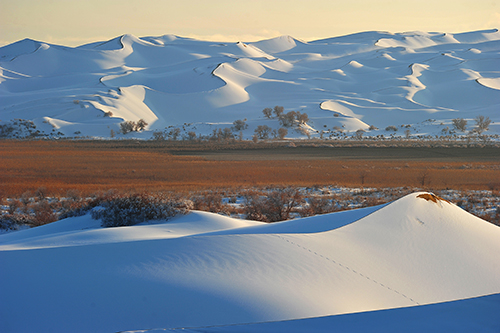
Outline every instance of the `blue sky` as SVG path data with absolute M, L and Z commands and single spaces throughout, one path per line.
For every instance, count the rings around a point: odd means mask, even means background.
M 105 40 L 127 33 L 139 36 L 156 36 L 168 34 L 218 41 L 252 41 L 284 35 L 289 35 L 306 41 L 372 30 L 398 32 L 419 30 L 423 31 L 458 32 L 496 28 L 500 28 L 500 0 L 301 0 L 174 0 L 143 0 L 139 1 L 121 0 L 0 0 L 0 46 L 25 38 L 30 38 L 51 43 L 74 46 L 93 41 Z

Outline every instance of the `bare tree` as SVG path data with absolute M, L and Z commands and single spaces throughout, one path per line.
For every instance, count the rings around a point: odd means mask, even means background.
M 452 123 L 454 128 L 457 130 L 464 132 L 466 131 L 467 122 L 468 121 L 462 118 L 454 118 L 456 119 L 452 119 Z
M 126 134 L 135 131 L 135 132 L 144 130 L 148 124 L 148 123 L 143 120 L 144 119 L 139 119 L 138 122 L 130 121 L 125 121 L 121 123 L 120 124 L 120 130 L 122 134 Z
M 275 106 L 273 111 L 276 117 L 279 118 L 280 118 L 280 117 L 284 112 L 284 107 L 282 106 Z
M 262 112 L 263 113 L 265 117 L 270 119 L 272 116 L 272 112 L 274 111 L 270 108 L 264 108 Z
M 121 123 L 120 124 L 120 131 L 122 134 L 126 134 L 131 132 L 134 131 L 135 125 L 136 124 L 132 121 L 125 121 Z
M 180 136 L 181 132 L 180 128 L 175 128 L 171 130 L 170 130 L 168 134 L 168 135 L 170 139 L 175 141 L 178 140 L 179 136 Z
M 272 130 L 273 129 L 266 125 L 259 125 L 254 131 L 258 138 L 263 140 L 268 139 L 270 134 L 271 134 Z
M 234 134 L 233 134 L 231 129 L 227 127 L 223 129 L 221 135 L 222 139 L 225 140 L 234 139 Z
M 136 124 L 135 129 L 135 131 L 141 131 L 145 129 L 148 124 L 147 122 L 142 119 L 139 119 Z
M 309 140 L 310 138 L 311 140 L 311 133 L 309 129 L 307 127 L 303 126 L 299 126 L 297 129 L 298 132 L 302 134 L 307 136 Z
M 368 175 L 368 171 L 364 170 L 362 172 L 361 170 L 360 177 L 361 185 L 363 186 L 365 182 L 365 180 Z
M 166 139 L 166 134 L 162 131 L 155 131 L 154 133 L 153 131 L 153 135 L 152 139 L 154 140 L 161 141 Z
M 247 128 L 248 128 L 248 126 L 244 120 L 237 120 L 233 122 L 233 130 L 237 131 L 241 131 Z
M 278 129 L 278 135 L 280 139 L 284 139 L 287 134 L 288 134 L 288 130 L 287 129 L 282 127 Z
M 292 111 L 280 116 L 280 121 L 282 126 L 285 127 L 291 127 L 294 125 L 296 118 L 297 113 L 295 111 Z
M 361 140 L 363 136 L 363 134 L 366 132 L 362 129 L 358 129 L 355 133 L 354 137 L 358 140 Z
M 430 182 L 429 178 L 429 172 L 426 168 L 417 178 L 418 181 L 423 188 L 427 183 L 428 186 Z
M 299 123 L 300 124 L 304 124 L 310 121 L 309 120 L 307 113 L 304 113 L 296 112 L 296 118 Z
M 488 130 L 491 123 L 491 119 L 490 121 L 489 117 L 485 117 L 481 115 L 480 115 L 476 117 L 475 120 L 477 126 L 475 130 L 478 134 L 482 134 L 481 133 Z

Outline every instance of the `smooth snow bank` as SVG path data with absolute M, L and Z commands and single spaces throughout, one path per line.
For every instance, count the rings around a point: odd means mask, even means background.
M 248 228 L 232 229 L 228 229 L 211 233 L 212 235 L 219 234 L 229 234 L 233 233 L 242 234 L 262 234 L 266 233 L 287 234 L 299 234 L 316 233 L 330 231 L 345 226 L 371 214 L 383 206 L 375 206 L 371 207 L 345 211 L 292 220 L 270 223 L 259 223 Z
M 153 223 L 117 228 L 102 228 L 99 221 L 93 220 L 88 214 L 80 217 L 70 218 L 35 228 L 20 231 L 7 234 L 0 240 L 0 251 L 28 249 L 37 249 L 58 247 L 81 246 L 124 242 L 159 239 L 173 238 L 250 226 L 259 226 L 264 223 L 251 221 L 234 219 L 215 214 L 198 211 L 193 211 L 184 216 L 179 216 L 167 221 L 157 221 Z
M 332 332 L 332 330 L 340 332 L 469 332 L 498 332 L 500 328 L 500 322 L 497 315 L 500 308 L 500 294 L 486 296 L 456 301 L 446 302 L 428 305 L 358 313 L 285 321 L 212 327 L 183 328 L 182 332 L 263 332 L 286 332 L 291 333 L 298 332 Z M 154 332 L 177 331 L 177 329 L 153 329 L 146 332 Z M 141 332 L 143 331 L 130 331 L 130 333 Z
M 419 309 L 421 305 L 444 302 L 500 293 L 500 264 L 497 254 L 500 250 L 500 228 L 473 216 L 454 205 L 426 193 L 415 193 L 387 205 L 356 211 L 336 213 L 266 225 L 256 222 L 235 220 L 208 213 L 195 212 L 166 223 L 121 228 L 101 229 L 83 217 L 67 227 L 62 220 L 55 225 L 0 236 L 0 267 L 4 288 L 0 288 L 0 332 L 48 331 L 53 332 L 108 332 L 157 328 L 180 328 L 278 321 L 337 315 L 416 306 L 416 313 L 430 313 Z M 367 313 L 365 327 L 370 328 L 379 321 L 372 319 L 379 313 L 383 324 L 385 311 Z

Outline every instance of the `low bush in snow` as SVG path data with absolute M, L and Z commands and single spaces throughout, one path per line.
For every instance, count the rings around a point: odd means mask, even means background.
M 0 216 L 0 231 L 5 232 L 10 231 L 14 231 L 19 230 L 33 226 L 33 220 L 31 216 L 26 214 L 22 214 L 16 213 L 18 214 L 7 214 Z
M 346 188 L 329 185 L 322 186 L 318 185 L 311 187 L 279 187 L 229 188 L 183 193 L 184 197 L 164 193 L 127 195 L 116 190 L 100 191 L 88 196 L 81 196 L 80 191 L 68 190 L 66 196 L 61 198 L 46 195 L 41 188 L 35 192 L 27 191 L 17 198 L 0 198 L 0 233 L 30 228 L 66 218 L 84 215 L 89 213 L 96 219 L 101 219 L 104 227 L 131 225 L 154 219 L 167 219 L 175 215 L 184 213 L 192 209 L 207 211 L 237 218 L 271 222 L 378 205 L 393 201 L 405 195 L 423 189 L 410 187 L 398 188 Z M 450 190 L 437 190 L 437 194 L 475 215 L 494 224 L 500 225 L 500 184 L 492 181 L 490 190 L 472 191 Z
M 271 222 L 282 221 L 290 219 L 292 210 L 297 207 L 302 203 L 303 199 L 298 188 L 287 187 L 289 188 L 278 188 L 268 192 L 264 196 L 263 193 L 249 191 L 244 195 L 245 203 L 243 209 L 247 219 L 251 220 Z
M 204 193 L 195 195 L 191 197 L 193 204 L 193 209 L 198 210 L 229 215 L 230 213 L 230 207 L 226 204 L 223 203 L 223 196 L 221 192 L 215 191 L 209 191 Z
M 58 215 L 56 212 L 54 207 L 46 200 L 41 200 L 34 205 L 32 209 L 34 213 L 34 219 L 33 221 L 35 226 L 38 226 L 50 223 L 58 220 Z
M 57 206 L 58 206 L 57 202 L 50 202 L 45 199 L 31 202 L 28 198 L 25 197 L 20 200 L 10 200 L 7 210 L 5 214 L 0 214 L 0 229 L 7 230 L 18 230 L 24 227 L 31 227 L 44 225 L 58 220 Z
M 327 196 L 321 197 L 323 196 L 312 196 L 306 199 L 306 203 L 299 212 L 302 217 L 308 216 L 312 216 L 332 212 L 336 210 L 331 199 Z
M 186 214 L 192 207 L 192 202 L 188 200 L 182 200 L 159 194 L 153 195 L 142 193 L 128 196 L 120 196 L 104 202 L 97 208 L 91 211 L 92 218 L 101 220 L 103 227 L 129 226 L 150 220 L 168 219 L 179 214 Z

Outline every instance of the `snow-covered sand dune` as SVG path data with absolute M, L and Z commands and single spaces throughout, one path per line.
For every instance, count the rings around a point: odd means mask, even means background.
M 194 40 L 170 35 L 138 38 L 132 35 L 124 35 L 111 40 L 72 48 L 26 39 L 0 48 L 0 119 L 7 121 L 14 119 L 32 119 L 39 129 L 47 133 L 62 133 L 66 136 L 85 135 L 109 137 L 111 129 L 118 133 L 120 121 L 144 119 L 149 125 L 148 130 L 162 130 L 166 127 L 197 123 L 199 124 L 188 129 L 203 134 L 210 133 L 214 126 L 227 127 L 237 119 L 248 119 L 249 127 L 244 135 L 249 138 L 258 124 L 279 127 L 278 121 L 265 119 L 261 112 L 264 107 L 284 106 L 286 111 L 294 110 L 307 113 L 315 130 L 332 130 L 335 126 L 351 132 L 374 125 L 382 130 L 391 125 L 413 124 L 412 134 L 419 135 L 440 133 L 455 118 L 472 119 L 481 114 L 494 122 L 490 127 L 491 132 L 498 133 L 500 94 L 500 34 L 497 29 L 456 34 L 417 32 L 400 33 L 368 32 L 308 42 L 285 36 L 253 43 L 220 43 Z M 436 119 L 435 123 L 422 123 L 429 118 Z M 215 124 L 209 127 L 198 123 Z M 293 137 L 301 134 L 289 133 Z
M 189 328 L 183 328 L 182 332 L 287 332 L 291 333 L 308 332 L 330 332 L 334 331 L 345 332 L 466 332 L 497 332 L 499 327 L 497 312 L 500 305 L 500 293 L 476 298 L 427 305 L 349 314 L 284 321 L 203 327 Z M 175 329 L 151 329 L 146 332 L 158 332 L 179 331 Z M 137 331 L 130 331 L 130 333 L 144 332 L 143 330 Z
M 0 236 L 0 263 L 3 286 L 0 290 L 0 331 L 5 332 L 107 332 L 152 329 L 190 328 L 194 331 L 219 331 L 296 330 L 306 326 L 309 331 L 331 329 L 333 325 L 342 329 L 371 330 L 385 327 L 395 332 L 403 328 L 405 317 L 415 331 L 420 328 L 498 331 L 500 324 L 496 315 L 499 309 L 500 277 L 500 228 L 471 215 L 454 205 L 427 193 L 414 193 L 387 205 L 270 224 L 232 219 L 209 213 L 196 212 L 162 223 L 105 229 L 87 216 L 64 220 L 40 227 Z M 299 322 L 292 320 L 310 318 Z

